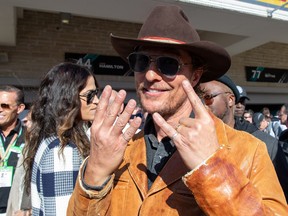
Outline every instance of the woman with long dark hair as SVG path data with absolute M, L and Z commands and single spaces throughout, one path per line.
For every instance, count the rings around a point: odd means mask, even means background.
M 89 154 L 89 140 L 85 131 L 87 123 L 93 120 L 96 108 L 99 101 L 99 87 L 96 79 L 91 71 L 84 67 L 73 63 L 62 63 L 53 67 L 46 75 L 40 84 L 39 95 L 31 110 L 31 118 L 32 124 L 29 130 L 26 134 L 26 145 L 24 149 L 25 160 L 24 164 L 26 169 L 25 182 L 26 190 L 31 191 L 32 203 L 32 215 L 66 215 L 66 210 L 70 196 L 73 191 L 78 171 L 83 159 Z

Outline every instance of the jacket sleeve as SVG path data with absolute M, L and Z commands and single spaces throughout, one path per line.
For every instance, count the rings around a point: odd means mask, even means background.
M 72 195 L 69 201 L 69 204 L 67 210 L 67 216 L 74 216 L 97 215 L 106 215 L 110 206 L 111 196 L 112 188 L 113 190 L 114 175 L 112 175 L 110 179 L 107 183 L 102 190 L 98 191 L 85 189 L 83 185 L 82 179 L 84 167 L 87 157 L 83 162 L 80 168 L 77 181 Z
M 220 149 L 202 165 L 184 176 L 183 180 L 186 185 L 192 192 L 200 208 L 208 215 L 288 215 L 287 207 L 284 196 L 271 161 L 267 153 L 264 143 L 260 142 L 257 148 L 253 158 L 251 170 L 248 177 L 242 172 L 241 167 L 237 167 L 233 157 L 230 153 L 228 148 L 224 148 Z

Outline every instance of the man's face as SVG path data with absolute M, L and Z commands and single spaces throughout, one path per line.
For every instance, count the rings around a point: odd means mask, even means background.
M 246 105 L 246 103 L 245 98 L 241 98 L 237 104 L 235 106 L 235 111 L 234 115 L 240 117 L 242 117 L 244 113 Z
M 1 103 L 0 110 L 0 128 L 3 129 L 7 127 L 8 127 L 16 122 L 19 114 L 24 108 L 25 107 L 24 104 L 18 105 L 17 102 L 17 94 L 14 92 L 12 92 L 0 91 L 0 105 Z
M 259 128 L 259 130 L 263 131 L 264 130 L 266 129 L 269 123 L 265 118 L 261 121 Z
M 182 87 L 182 81 L 186 79 L 190 80 L 190 81 L 194 87 L 197 84 L 203 72 L 199 70 L 192 72 L 192 66 L 191 64 L 179 67 L 180 69 L 174 78 L 169 78 L 162 74 L 156 66 L 155 59 L 160 56 L 167 56 L 175 58 L 181 63 L 191 63 L 191 57 L 185 51 L 177 53 L 168 50 L 154 49 L 144 49 L 138 52 L 149 56 L 153 59 L 148 68 L 143 72 L 135 72 L 135 82 L 137 91 L 143 110 L 149 113 L 157 112 L 164 117 L 168 117 L 173 115 L 181 110 L 191 109 L 191 106 L 186 94 Z
M 285 111 L 285 106 L 282 106 L 279 113 L 279 116 L 281 124 L 286 124 L 287 118 L 286 109 Z
M 203 93 L 203 99 L 206 105 L 210 108 L 214 115 L 223 120 L 223 122 L 228 123 L 228 121 L 233 115 L 233 114 L 234 96 L 231 90 L 225 85 L 220 82 L 216 81 L 211 81 L 209 82 L 200 84 L 200 89 Z
M 247 121 L 251 123 L 253 122 L 251 114 L 248 112 L 247 112 L 243 114 L 243 118 Z

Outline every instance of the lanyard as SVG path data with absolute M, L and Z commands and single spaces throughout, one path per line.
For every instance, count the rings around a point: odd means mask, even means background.
M 7 166 L 7 162 L 10 156 L 11 151 L 9 150 L 14 147 L 18 139 L 22 133 L 22 128 L 20 128 L 20 131 L 17 137 L 17 133 L 15 133 L 8 146 L 7 147 L 6 151 L 4 153 L 4 143 L 0 142 L 1 146 L 0 144 L 0 166 Z

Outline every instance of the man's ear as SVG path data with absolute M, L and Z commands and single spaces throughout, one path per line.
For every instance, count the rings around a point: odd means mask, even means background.
M 229 107 L 233 107 L 235 104 L 235 96 L 233 94 L 229 94 L 228 101 L 228 103 Z
M 25 108 L 25 104 L 20 104 L 19 106 L 18 104 L 17 114 L 20 114 Z
M 195 70 L 194 71 L 192 75 L 191 82 L 191 84 L 193 87 L 198 84 L 199 81 L 202 76 L 203 72 L 203 68 L 201 67 Z

